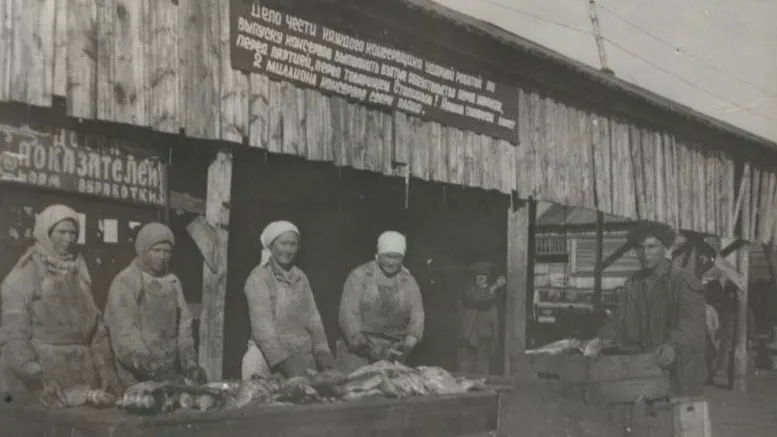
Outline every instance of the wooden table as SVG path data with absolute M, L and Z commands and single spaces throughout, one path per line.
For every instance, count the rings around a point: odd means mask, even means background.
M 403 400 L 374 399 L 360 402 L 295 406 L 249 406 L 235 410 L 197 413 L 181 411 L 157 416 L 139 417 L 117 409 L 99 410 L 84 408 L 50 411 L 38 406 L 19 406 L 7 404 L 0 408 L 0 435 L 11 437 L 31 437 L 35 436 L 56 437 L 240 437 L 244 436 L 301 437 L 364 437 L 368 436 L 391 437 L 467 437 L 508 436 L 507 431 L 500 428 L 500 422 L 504 425 L 510 422 L 499 420 L 500 410 L 509 406 L 510 402 L 500 402 L 500 398 L 510 394 L 509 389 L 457 395 L 416 397 Z

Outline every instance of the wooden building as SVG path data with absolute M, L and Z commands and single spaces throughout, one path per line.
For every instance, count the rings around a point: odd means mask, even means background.
M 311 277 L 322 312 L 332 312 L 344 272 L 371 256 L 377 232 L 393 226 L 409 233 L 409 266 L 422 277 L 425 264 L 466 262 L 469 251 L 450 255 L 458 246 L 474 250 L 477 257 L 496 257 L 507 269 L 503 373 L 519 373 L 531 304 L 533 237 L 530 232 L 539 199 L 595 210 L 621 218 L 654 220 L 701 234 L 770 244 L 777 233 L 777 144 L 711 118 L 490 25 L 448 10 L 429 0 L 369 0 L 247 1 L 3 0 L 0 5 L 0 96 L 7 113 L 22 105 L 59 113 L 72 122 L 132 126 L 152 143 L 178 142 L 182 147 L 209 146 L 216 157 L 202 178 L 206 217 L 188 230 L 192 235 L 205 230 L 198 246 L 204 255 L 198 353 L 211 378 L 235 376 L 248 334 L 243 285 L 248 271 L 258 260 L 258 234 L 267 222 L 282 217 L 302 222 L 304 247 L 301 261 Z M 451 294 L 434 276 L 423 280 L 431 327 L 442 336 L 451 325 L 446 316 Z M 733 251 L 729 258 L 737 268 L 747 270 L 745 251 Z M 423 357 L 439 357 L 444 351 L 429 349 Z M 196 176 L 190 171 L 178 174 L 181 181 Z

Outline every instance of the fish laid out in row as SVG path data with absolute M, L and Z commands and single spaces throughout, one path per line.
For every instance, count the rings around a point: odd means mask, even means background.
M 404 398 L 416 396 L 453 394 L 486 389 L 484 381 L 455 377 L 439 367 L 425 367 L 411 368 L 399 363 L 382 361 L 359 368 L 347 376 L 335 370 L 316 373 L 310 370 L 309 376 L 286 379 L 279 376 L 253 378 L 247 381 L 225 381 L 199 385 L 189 380 L 140 383 L 130 388 L 117 403 L 119 407 L 136 414 L 154 414 L 179 410 L 202 411 L 240 408 L 250 404 L 267 405 L 292 405 L 317 403 L 347 402 L 373 398 Z

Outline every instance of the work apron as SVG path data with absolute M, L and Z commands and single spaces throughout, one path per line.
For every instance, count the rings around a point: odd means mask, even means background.
M 404 339 L 405 331 L 410 319 L 410 310 L 405 294 L 401 288 L 399 278 L 396 277 L 394 286 L 380 286 L 374 277 L 378 272 L 374 271 L 370 281 L 366 285 L 365 291 L 360 304 L 364 334 L 370 344 L 380 350 L 387 350 Z M 341 371 L 349 373 L 372 362 L 365 354 L 351 351 L 346 341 L 341 336 L 336 343 L 336 350 L 338 367 Z
M 313 352 L 312 336 L 308 329 L 309 317 L 309 311 L 301 311 L 307 306 L 306 297 L 303 293 L 296 292 L 286 281 L 277 281 L 274 272 L 270 271 L 274 285 L 270 291 L 270 303 L 275 324 L 276 333 L 281 343 L 289 353 L 303 360 L 309 369 L 316 369 L 316 364 Z M 243 380 L 249 380 L 254 375 L 265 377 L 272 375 L 272 370 L 263 353 L 252 337 L 248 342 L 247 350 L 243 357 L 242 363 L 241 376 Z
M 58 383 L 64 389 L 79 386 L 100 387 L 100 380 L 91 349 L 90 342 L 97 325 L 98 313 L 89 295 L 81 288 L 80 279 L 77 275 L 66 278 L 57 278 L 42 272 L 40 266 L 35 263 L 35 287 L 29 307 L 29 313 L 32 336 L 30 342 L 45 377 Z M 0 363 L 2 378 L 2 391 L 23 394 L 41 390 L 39 382 L 26 381 L 8 367 L 7 359 L 2 359 Z M 11 352 L 5 344 L 3 356 Z

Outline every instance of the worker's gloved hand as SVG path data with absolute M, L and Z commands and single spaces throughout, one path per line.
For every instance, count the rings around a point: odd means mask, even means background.
M 604 347 L 602 340 L 598 338 L 593 338 L 586 344 L 583 353 L 584 356 L 594 358 L 599 356 Z
M 364 333 L 359 332 L 350 339 L 349 344 L 350 349 L 353 351 L 361 350 L 368 346 L 368 340 Z
M 294 355 L 291 355 L 285 359 L 285 360 L 278 364 L 278 366 L 281 372 L 286 378 L 303 377 L 307 377 L 307 367 L 304 361 Z
M 207 381 L 207 374 L 203 368 L 196 363 L 190 363 L 187 367 L 185 374 L 187 378 L 200 384 L 205 384 Z
M 43 387 L 39 399 L 42 405 L 46 408 L 52 409 L 67 408 L 67 400 L 64 391 L 58 383 L 43 377 Z
M 663 344 L 654 352 L 656 362 L 660 367 L 664 368 L 669 366 L 675 361 L 676 357 L 676 353 L 674 349 L 671 345 L 667 344 Z
M 316 352 L 316 362 L 318 366 L 321 371 L 325 371 L 333 369 L 337 366 L 334 358 L 330 351 L 326 350 L 321 350 Z
M 406 356 L 408 354 L 415 348 L 418 343 L 418 339 L 415 336 L 409 335 L 404 338 L 404 339 L 402 347 L 403 352 L 404 352 Z

